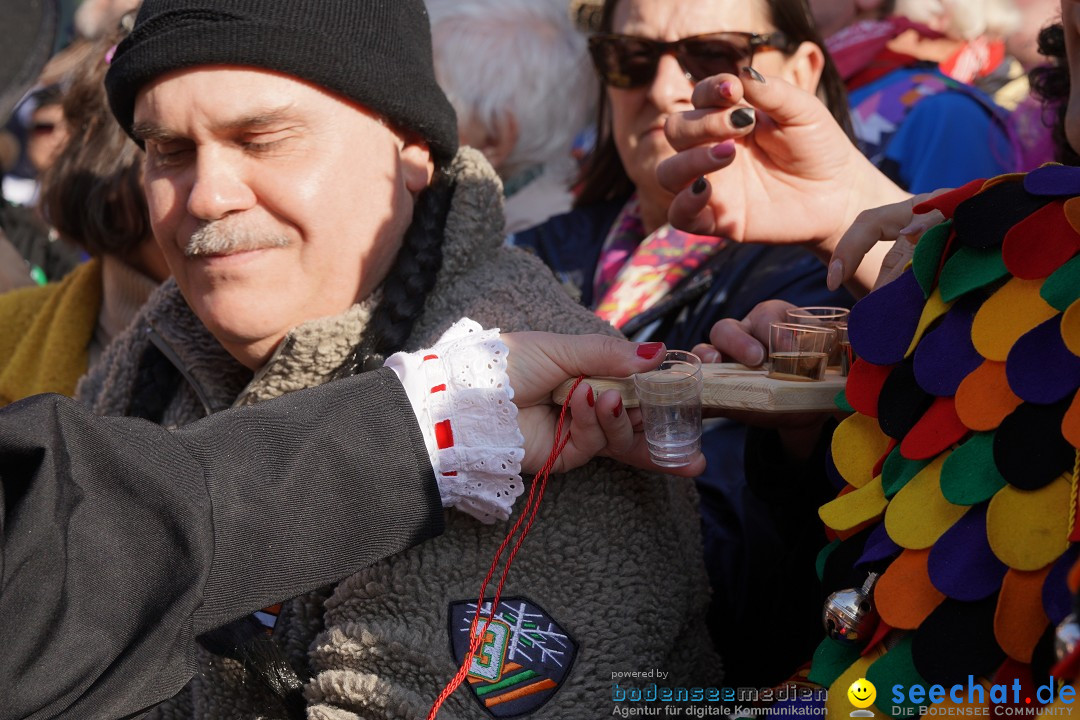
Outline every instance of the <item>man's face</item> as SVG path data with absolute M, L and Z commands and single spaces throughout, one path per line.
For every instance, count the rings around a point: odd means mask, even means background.
M 260 367 L 289 330 L 311 319 L 339 314 L 372 292 L 388 273 L 411 219 L 414 195 L 429 184 L 433 166 L 426 146 L 405 140 L 362 108 L 309 84 L 290 77 L 256 69 L 212 65 L 163 75 L 140 92 L 135 106 L 135 132 L 146 144 L 145 184 L 153 232 L 189 305 L 226 349 L 249 368 Z

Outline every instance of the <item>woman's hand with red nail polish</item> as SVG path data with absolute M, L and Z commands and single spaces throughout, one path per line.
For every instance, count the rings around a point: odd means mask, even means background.
M 501 338 L 508 348 L 507 372 L 513 392 L 513 402 L 518 408 L 518 422 L 525 440 L 525 457 L 521 463 L 525 472 L 536 472 L 547 460 L 555 440 L 554 432 L 561 408 L 552 403 L 552 392 L 565 382 L 579 376 L 624 377 L 655 369 L 665 356 L 664 343 L 635 343 L 618 338 L 599 335 L 571 336 L 539 332 L 505 333 Z M 555 472 L 563 472 L 583 464 L 593 457 L 603 455 L 636 467 L 659 472 L 673 472 L 657 467 L 649 457 L 640 421 L 640 412 L 635 409 L 615 412 L 622 402 L 618 392 L 609 391 L 596 395 L 587 384 L 580 386 L 570 399 L 570 439 L 555 467 Z M 690 465 L 673 473 L 689 477 L 704 471 L 704 459 L 701 455 Z
M 648 360 L 656 359 L 665 348 L 663 343 L 659 342 L 650 342 L 646 343 L 638 344 L 636 351 L 637 355 L 642 358 Z
M 508 347 L 507 370 L 517 411 L 517 421 L 525 438 L 525 459 L 521 462 L 524 472 L 537 472 L 551 454 L 560 408 L 552 403 L 552 392 L 566 381 L 580 376 L 624 378 L 654 369 L 661 364 L 665 350 L 663 342 L 638 343 L 600 335 L 567 336 L 543 332 L 510 332 L 500 337 Z M 570 439 L 555 465 L 555 472 L 562 473 L 584 464 L 596 456 L 603 456 L 650 471 L 693 477 L 704 472 L 705 460 L 701 454 L 689 465 L 672 470 L 660 467 L 650 459 L 639 409 L 624 409 L 619 392 L 609 391 L 596 395 L 586 382 L 570 398 Z

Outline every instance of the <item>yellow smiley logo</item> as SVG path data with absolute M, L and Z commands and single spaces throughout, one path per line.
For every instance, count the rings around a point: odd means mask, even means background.
M 864 678 L 858 678 L 849 688 L 847 693 L 850 703 L 857 708 L 863 709 L 867 708 L 873 704 L 876 698 L 876 689 L 874 685 Z

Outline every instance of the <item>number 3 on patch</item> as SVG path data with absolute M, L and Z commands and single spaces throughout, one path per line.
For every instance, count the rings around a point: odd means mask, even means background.
M 496 682 L 501 679 L 505 663 L 505 656 L 510 634 L 510 627 L 502 621 L 493 619 L 488 626 L 482 644 L 472 659 L 468 675 L 490 682 Z M 483 624 L 478 621 L 476 633 L 483 631 Z

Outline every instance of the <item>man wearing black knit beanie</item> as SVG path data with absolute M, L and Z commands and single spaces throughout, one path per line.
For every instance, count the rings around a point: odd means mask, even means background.
M 204 658 L 188 689 L 170 701 L 167 717 L 338 717 L 421 717 L 464 659 L 476 594 L 523 491 L 520 439 L 504 377 L 496 336 L 456 322 L 465 316 L 490 329 L 615 334 L 611 328 L 573 301 L 539 260 L 503 245 L 500 181 L 481 154 L 458 145 L 454 112 L 434 79 L 428 18 L 421 0 L 145 0 L 131 35 L 116 48 L 106 82 L 111 106 L 121 125 L 146 149 L 145 186 L 152 227 L 173 274 L 80 385 L 80 398 L 100 414 L 136 414 L 170 426 L 184 425 L 227 406 L 252 404 L 376 366 L 399 351 L 431 346 L 450 329 L 454 343 L 476 343 L 485 352 L 438 375 L 426 362 L 402 371 L 429 399 L 423 431 L 444 504 L 465 511 L 448 515 L 445 535 L 419 549 L 385 559 L 327 591 L 301 597 L 203 638 Z M 551 479 L 540 516 L 504 587 L 506 598 L 495 611 L 507 643 L 484 651 L 485 666 L 444 705 L 445 718 L 514 717 L 538 711 L 553 718 L 610 715 L 613 674 L 658 661 L 672 687 L 707 687 L 721 678 L 703 621 L 707 598 L 692 483 L 594 463 Z M 273 554 L 312 533 L 348 535 L 350 527 L 289 525 L 289 507 L 280 508 L 282 536 L 252 546 L 252 554 Z M 602 425 L 625 416 L 617 396 L 590 396 Z M 447 395 L 475 396 L 475 412 L 450 410 Z M 226 580 L 241 570 L 217 568 Z

